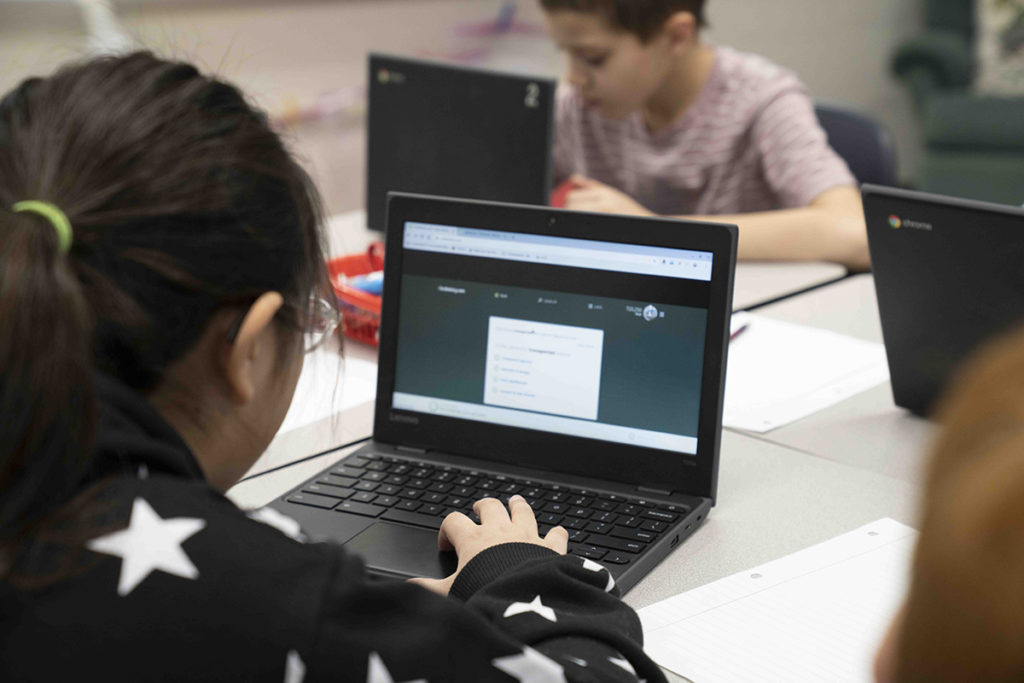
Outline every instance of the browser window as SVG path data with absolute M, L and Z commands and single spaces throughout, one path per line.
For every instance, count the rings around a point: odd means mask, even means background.
M 701 383 L 712 262 L 711 253 L 410 222 L 405 231 L 393 408 L 638 445 L 689 454 L 696 453 Z

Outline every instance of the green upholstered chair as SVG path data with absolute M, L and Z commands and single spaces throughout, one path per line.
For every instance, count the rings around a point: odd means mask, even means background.
M 1020 205 L 1024 200 L 1024 97 L 979 96 L 971 88 L 975 72 L 975 0 L 925 0 L 925 32 L 900 46 L 892 59 L 892 71 L 911 91 L 921 123 L 923 148 L 915 184 L 920 189 L 938 193 Z

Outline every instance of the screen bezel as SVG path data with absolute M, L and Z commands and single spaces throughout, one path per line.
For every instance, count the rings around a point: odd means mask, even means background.
M 569 473 L 714 499 L 717 485 L 728 332 L 736 261 L 737 227 L 727 224 L 660 218 L 645 218 L 586 213 L 545 207 L 389 193 L 388 223 L 374 436 L 378 441 L 415 448 L 435 448 L 444 443 L 444 451 L 525 467 Z M 696 454 L 692 456 L 650 448 L 392 409 L 391 401 L 394 388 L 404 231 L 407 221 L 625 243 L 704 251 L 713 253 Z

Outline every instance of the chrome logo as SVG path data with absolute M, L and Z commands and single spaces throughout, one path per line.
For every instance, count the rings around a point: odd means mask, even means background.
M 892 228 L 897 229 L 902 226 L 902 220 L 898 216 L 894 215 L 890 215 L 888 220 L 889 224 Z

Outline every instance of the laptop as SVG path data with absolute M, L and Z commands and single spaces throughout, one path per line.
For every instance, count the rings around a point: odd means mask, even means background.
M 547 204 L 552 182 L 551 150 L 553 141 L 554 80 L 378 54 L 369 55 L 369 95 L 366 190 L 367 228 L 384 232 L 388 191 L 399 191 L 541 205 Z
M 1024 210 L 1014 207 L 884 187 L 865 185 L 862 190 L 868 237 L 880 316 L 895 404 L 927 417 L 955 367 L 980 343 L 1024 321 Z
M 437 550 L 438 527 L 450 511 L 470 512 L 474 500 L 520 494 L 533 506 L 542 533 L 559 524 L 570 532 L 569 552 L 603 563 L 626 591 L 697 528 L 715 504 L 727 344 L 737 243 L 737 228 L 725 224 L 593 214 L 532 206 L 396 194 L 390 197 L 376 404 L 372 441 L 276 500 L 272 506 L 298 520 L 313 537 L 334 539 L 364 557 L 370 571 L 389 577 L 447 577 L 456 566 L 454 553 Z

